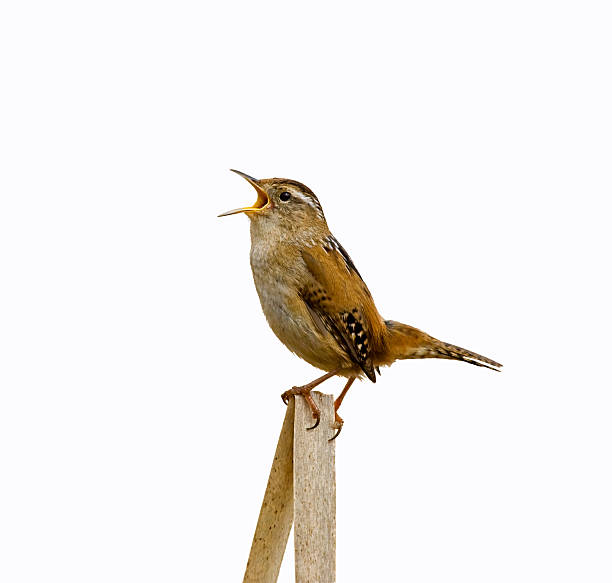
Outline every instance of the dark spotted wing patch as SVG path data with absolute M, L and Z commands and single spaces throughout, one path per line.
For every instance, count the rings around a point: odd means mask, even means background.
M 316 322 L 332 335 L 349 359 L 360 367 L 372 382 L 376 382 L 373 364 L 371 358 L 371 348 L 367 333 L 358 309 L 355 308 L 351 311 L 335 312 L 326 291 L 322 288 L 314 288 L 301 295 Z
M 370 358 L 370 349 L 367 335 L 362 323 L 359 319 L 358 309 L 355 309 L 350 312 L 343 312 L 341 315 L 341 319 L 345 327 L 347 333 L 359 359 L 360 363 L 365 362 Z
M 352 352 L 334 318 L 334 310 L 331 304 L 331 299 L 324 288 L 315 286 L 311 286 L 301 292 L 301 296 L 314 318 L 316 323 L 321 325 L 322 331 L 331 333 L 340 346 L 342 346 L 347 355 L 351 356 Z
M 359 311 L 355 308 L 348 312 L 342 312 L 339 316 L 344 328 L 343 333 L 346 342 L 350 345 L 352 354 L 354 359 L 372 382 L 376 382 L 376 378 L 371 355 L 371 348 L 364 322 Z

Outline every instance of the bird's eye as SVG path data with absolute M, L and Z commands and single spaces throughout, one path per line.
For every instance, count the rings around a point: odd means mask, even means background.
M 290 199 L 291 195 L 289 192 L 285 191 L 280 194 L 280 200 L 284 202 L 286 202 Z

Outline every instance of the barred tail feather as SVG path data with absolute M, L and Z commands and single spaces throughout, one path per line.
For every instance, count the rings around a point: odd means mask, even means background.
M 497 371 L 501 369 L 503 365 L 489 358 L 452 344 L 440 341 L 413 327 L 394 321 L 385 321 L 389 334 L 389 352 L 392 358 L 391 362 L 383 364 L 390 364 L 393 360 L 407 359 L 436 358 L 456 360 Z
M 475 365 L 491 369 L 499 372 L 503 365 L 491 359 L 468 350 L 445 342 L 437 341 L 439 345 L 432 348 L 433 353 L 431 357 L 444 358 L 462 361 Z

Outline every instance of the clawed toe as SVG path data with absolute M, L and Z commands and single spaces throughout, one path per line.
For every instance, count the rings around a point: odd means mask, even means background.
M 315 418 L 315 422 L 313 426 L 306 429 L 309 431 L 314 429 L 319 425 L 320 421 L 320 414 L 313 411 L 313 417 Z
M 310 408 L 315 422 L 312 427 L 307 428 L 307 430 L 313 430 L 319 426 L 321 418 L 321 412 L 314 400 L 311 394 L 312 389 L 313 389 L 324 381 L 339 373 L 339 369 L 327 373 L 318 379 L 304 386 L 295 386 L 281 394 L 282 401 L 288 406 L 290 396 L 302 395 Z M 332 441 L 338 437 L 343 425 L 343 421 L 336 412 L 348 390 L 354 381 L 356 377 L 351 377 L 340 395 L 334 404 L 335 416 L 335 420 L 331 427 L 336 430 L 335 435 L 328 441 Z
M 336 432 L 333 437 L 328 440 L 330 442 L 336 439 L 340 433 L 343 427 L 344 422 L 337 412 L 335 414 L 335 421 L 331 424 L 331 428 L 336 430 Z
M 302 390 L 302 387 L 295 387 L 295 386 L 281 394 L 281 398 L 285 405 L 288 405 L 289 399 L 292 395 L 293 396 L 300 394 L 304 394 L 303 395 L 306 393 Z
M 295 387 L 295 386 L 281 394 L 281 398 L 285 405 L 288 405 L 290 397 L 298 395 L 302 395 L 311 409 L 315 423 L 311 427 L 305 428 L 309 431 L 313 430 L 319 426 L 321 418 L 321 412 L 312 397 L 311 392 L 312 387 L 307 386 L 301 387 Z M 336 433 L 328 441 L 330 442 L 336 439 L 339 435 L 343 427 L 344 422 L 337 412 L 337 408 L 341 402 L 348 387 L 351 383 L 353 379 L 351 379 L 340 398 L 335 402 L 335 419 L 331 426 L 331 428 L 336 430 Z
M 302 387 L 293 387 L 281 394 L 281 398 L 286 405 L 287 405 L 291 396 L 302 395 L 305 399 L 311 410 L 315 422 L 312 427 L 306 428 L 309 430 L 314 430 L 319 424 L 321 415 L 319 409 L 311 395 L 312 386 L 307 385 Z

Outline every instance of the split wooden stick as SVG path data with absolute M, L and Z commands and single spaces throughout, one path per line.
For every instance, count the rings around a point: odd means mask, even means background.
M 302 397 L 291 400 L 288 406 L 275 454 L 244 578 L 244 583 L 276 583 L 291 526 L 294 520 L 295 564 L 296 583 L 335 583 L 335 513 L 336 509 L 335 472 L 335 442 L 327 441 L 335 434 L 331 426 L 334 420 L 333 396 L 313 391 L 312 396 L 321 410 L 321 422 L 315 430 L 306 431 L 313 422 L 310 409 Z

